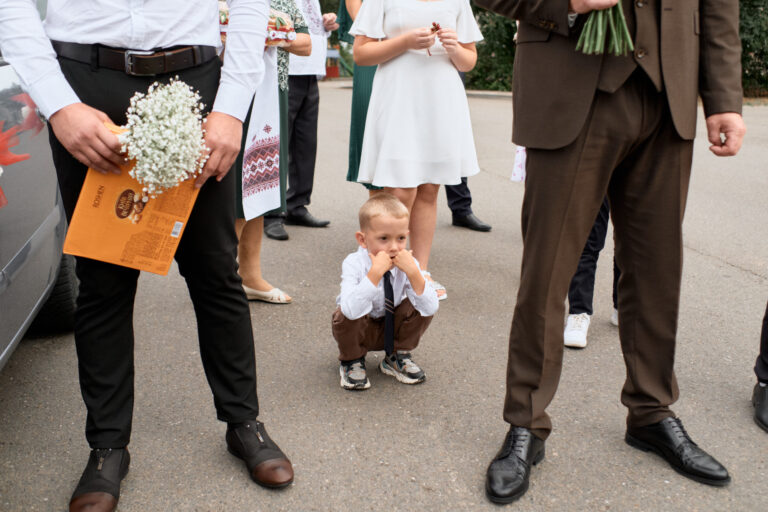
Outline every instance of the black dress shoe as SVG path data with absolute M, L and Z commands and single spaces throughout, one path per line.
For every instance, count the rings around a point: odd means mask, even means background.
M 119 498 L 121 480 L 127 475 L 130 463 L 130 456 L 128 450 L 124 449 L 93 449 L 90 454 L 89 459 L 78 484 L 72 496 L 69 506 L 69 512 L 79 512 L 83 511 L 96 512 L 110 512 L 116 509 Z
M 270 222 L 265 221 L 264 228 L 264 234 L 269 238 L 276 240 L 288 240 L 289 236 L 287 232 L 284 227 L 282 219 Z
M 545 442 L 531 433 L 529 429 L 521 427 L 511 427 L 499 452 L 488 467 L 486 478 L 486 495 L 491 502 L 503 504 L 510 503 L 522 497 L 528 489 L 531 466 L 537 464 L 544 459 L 545 452 L 544 448 Z
M 292 484 L 294 477 L 293 467 L 291 463 L 277 445 L 268 435 L 263 424 L 256 420 L 250 420 L 240 424 L 227 426 L 226 441 L 229 452 L 244 461 L 251 477 L 257 484 L 269 488 L 282 488 Z
M 491 225 L 485 223 L 478 218 L 472 213 L 468 215 L 464 216 L 453 215 L 453 219 L 452 224 L 459 227 L 464 227 L 474 231 L 487 232 L 492 229 Z
M 318 219 L 305 210 L 303 213 L 288 213 L 285 220 L 286 224 L 292 225 L 296 225 L 315 228 L 328 226 L 331 222 L 328 220 L 324 220 Z
M 755 386 L 753 393 L 752 403 L 755 408 L 754 419 L 758 426 L 759 426 L 764 430 L 768 432 L 768 386 L 761 387 L 758 382 Z
M 716 486 L 725 486 L 731 481 L 727 470 L 715 459 L 700 448 L 691 439 L 685 430 L 679 418 L 669 417 L 657 423 L 641 427 L 629 427 L 626 433 L 625 440 L 629 445 L 644 451 L 651 451 L 656 453 L 666 460 L 674 470 L 686 477 L 705 484 Z

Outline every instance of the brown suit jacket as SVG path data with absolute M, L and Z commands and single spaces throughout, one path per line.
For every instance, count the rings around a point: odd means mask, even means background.
M 574 50 L 585 15 L 570 29 L 567 18 L 569 0 L 475 0 L 476 5 L 510 18 L 520 20 L 513 72 L 513 142 L 531 148 L 554 149 L 567 145 L 575 139 L 586 121 L 595 94 L 604 56 L 589 56 Z M 664 86 L 675 127 L 681 137 L 689 140 L 695 137 L 698 94 L 702 99 L 705 115 L 726 112 L 741 112 L 742 97 L 741 76 L 741 47 L 738 33 L 739 15 L 737 0 L 659 0 L 661 4 L 660 15 L 660 60 Z M 625 13 L 634 6 L 634 2 L 624 0 Z

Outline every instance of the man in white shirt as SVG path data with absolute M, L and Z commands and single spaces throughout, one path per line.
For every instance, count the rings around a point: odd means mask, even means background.
M 116 171 L 123 160 L 118 140 L 103 124 L 107 119 L 122 125 L 130 97 L 157 81 L 167 81 L 175 75 L 198 91 L 207 107 L 213 106 L 205 124 L 209 158 L 196 184 L 201 190 L 176 254 L 180 273 L 185 277 L 196 312 L 201 355 L 219 419 L 228 423 L 226 439 L 229 451 L 244 461 L 253 480 L 266 487 L 282 487 L 291 484 L 294 475 L 290 462 L 270 438 L 259 420 L 252 330 L 248 305 L 236 269 L 237 240 L 234 230 L 234 173 L 228 172 L 239 150 L 243 119 L 265 68 L 262 59 L 269 7 L 266 0 L 230 0 L 231 21 L 223 69 L 217 56 L 220 45 L 217 3 L 210 0 L 174 0 L 138 2 L 126 0 L 48 0 L 45 23 L 41 23 L 33 0 L 4 0 L 0 6 L 0 48 L 51 125 L 50 140 L 65 209 L 71 218 L 88 166 L 104 172 Z M 80 285 L 75 330 L 81 388 L 87 410 L 86 437 L 92 450 L 86 468 L 70 502 L 70 511 L 116 509 L 121 481 L 128 470 L 133 398 L 133 305 L 139 271 L 84 258 L 76 258 Z
M 309 205 L 313 186 L 317 145 L 317 132 L 319 104 L 318 78 L 325 77 L 326 69 L 327 39 L 332 31 L 338 29 L 335 13 L 321 14 L 319 0 L 297 0 L 296 3 L 307 23 L 312 41 L 312 53 L 308 56 L 291 55 L 289 67 L 289 158 L 288 189 L 286 193 L 286 208 L 285 223 L 310 227 L 326 227 L 331 221 L 317 219 L 305 208 Z M 279 240 L 286 240 L 288 235 L 283 226 L 283 216 L 267 216 L 265 220 L 265 233 L 268 237 Z

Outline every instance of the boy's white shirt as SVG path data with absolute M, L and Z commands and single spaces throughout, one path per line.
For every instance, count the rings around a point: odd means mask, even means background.
M 367 276 L 373 263 L 366 248 L 360 247 L 357 251 L 348 255 L 343 262 L 342 269 L 341 293 L 336 300 L 337 305 L 341 307 L 341 312 L 347 319 L 354 320 L 368 315 L 376 319 L 385 315 L 383 277 L 376 287 Z M 396 307 L 407 297 L 418 312 L 424 317 L 434 315 L 438 309 L 439 301 L 435 290 L 423 271 L 425 278 L 425 287 L 421 295 L 417 295 L 413 289 L 405 273 L 397 267 L 391 268 L 394 302 Z

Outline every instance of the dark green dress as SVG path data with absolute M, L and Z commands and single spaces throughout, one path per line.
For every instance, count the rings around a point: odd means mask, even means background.
M 346 180 L 352 182 L 357 182 L 366 119 L 376 66 L 359 66 L 355 64 L 353 70 L 353 85 L 349 142 L 349 155 L 348 170 Z M 340 5 L 337 17 L 339 39 L 350 44 L 354 43 L 354 37 L 348 33 L 353 21 L 346 8 L 344 0 L 340 0 Z M 370 190 L 376 190 L 381 188 L 368 184 L 362 184 Z
M 289 150 L 288 89 L 289 52 L 281 48 L 277 48 L 277 59 L 279 95 L 280 139 L 279 157 L 280 161 L 280 190 L 281 206 L 262 215 L 277 215 L 286 211 L 286 197 Z M 243 124 L 243 132 L 240 151 L 234 165 L 237 173 L 236 185 L 237 189 L 235 206 L 237 218 L 245 218 L 242 202 L 242 168 L 247 136 L 247 129 L 251 115 L 250 108 L 248 114 Z M 269 3 L 271 8 L 287 14 L 291 17 L 297 34 L 309 34 L 308 28 L 303 16 L 293 0 L 273 0 Z

